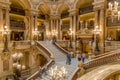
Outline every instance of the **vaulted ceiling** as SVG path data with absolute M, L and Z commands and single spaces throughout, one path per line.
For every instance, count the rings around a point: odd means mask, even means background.
M 32 5 L 40 5 L 38 7 L 40 15 L 41 14 L 50 14 L 51 9 L 51 5 L 55 5 L 54 4 L 54 3 L 58 5 L 54 6 L 53 6 L 53 10 L 56 6 L 58 9 L 57 9 L 59 13 L 65 12 L 69 10 L 69 6 L 66 1 L 68 1 L 69 3 L 69 1 L 73 3 L 74 5 L 74 1 L 77 1 L 76 8 L 82 8 L 87 6 L 92 5 L 92 4 L 94 0 L 10 0 L 12 4 L 11 5 L 11 6 L 20 8 L 27 9 L 31 8 Z

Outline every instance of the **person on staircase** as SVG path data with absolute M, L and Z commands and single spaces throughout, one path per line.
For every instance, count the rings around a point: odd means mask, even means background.
M 70 65 L 71 63 L 71 56 L 72 55 L 68 54 L 66 56 L 67 60 L 66 58 L 66 64 Z

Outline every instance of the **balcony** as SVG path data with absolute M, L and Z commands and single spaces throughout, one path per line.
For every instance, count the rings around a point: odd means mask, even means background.
M 89 6 L 84 8 L 79 8 L 79 14 L 82 15 L 80 14 L 84 14 L 88 13 L 93 12 L 93 6 Z
M 25 11 L 22 9 L 17 8 L 13 7 L 11 7 L 10 13 L 16 14 L 20 15 L 25 16 Z
M 25 30 L 25 25 L 24 21 L 20 21 L 10 20 L 10 27 L 12 30 L 16 29 L 19 30 L 17 29 L 21 30 Z

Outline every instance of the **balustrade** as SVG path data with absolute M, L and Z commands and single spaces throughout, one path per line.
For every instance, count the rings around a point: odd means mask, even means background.
M 18 49 L 25 49 L 30 48 L 31 43 L 29 42 L 31 41 L 13 41 L 13 48 Z
M 44 47 L 40 44 L 41 43 L 36 42 L 36 45 L 41 49 L 48 55 L 50 59 L 49 62 L 48 61 L 46 65 L 47 69 L 51 67 L 53 65 L 54 59 L 52 53 L 51 53 Z M 34 78 L 38 77 L 38 71 L 35 72 L 35 73 L 30 76 L 30 77 L 25 80 L 27 80 L 36 79 Z M 38 68 L 37 70 L 39 70 Z
M 15 7 L 11 7 L 10 13 L 16 14 L 20 15 L 25 16 L 25 11 L 22 9 L 17 8 Z
M 87 6 L 89 7 L 81 8 L 80 7 L 79 12 L 80 16 L 82 14 L 93 12 L 93 6 Z
M 113 61 L 118 61 L 120 58 L 120 50 L 113 52 L 110 54 L 99 57 L 89 61 L 84 64 L 84 68 L 87 69 L 94 67 L 96 67 L 100 65 L 104 65 L 105 64 L 115 62 Z M 110 53 L 110 52 L 109 51 L 109 53 Z

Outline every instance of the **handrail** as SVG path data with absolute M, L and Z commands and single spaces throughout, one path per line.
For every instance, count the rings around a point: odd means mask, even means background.
M 116 61 L 120 59 L 120 50 L 116 51 L 118 52 L 114 52 L 110 54 L 96 58 L 89 61 L 85 63 L 84 64 L 84 68 L 87 69 L 101 65 L 115 61 Z
M 104 76 L 102 80 L 108 80 L 108 78 L 114 76 L 112 75 L 117 75 L 118 74 L 119 75 L 120 74 L 120 70 L 116 70 L 118 71 L 111 72 L 107 75 L 105 75 L 105 78 Z
M 80 70 L 80 68 L 77 68 L 73 74 L 72 74 L 71 78 L 72 80 L 76 80 L 77 78 L 77 74 Z M 69 51 L 66 50 L 62 48 L 59 44 L 55 42 L 56 47 L 62 51 L 67 54 L 70 54 Z
M 87 69 L 100 65 L 110 62 L 120 59 L 120 50 L 116 50 L 114 51 L 108 52 L 104 54 L 102 54 L 89 61 L 85 63 L 84 64 L 84 68 Z M 77 76 L 77 73 L 81 70 L 79 69 L 78 68 L 74 74 L 73 73 L 72 80 L 76 80 Z M 64 49 L 56 43 L 54 44 L 61 50 L 67 53 L 68 53 L 68 51 Z
M 118 50 L 110 51 L 111 52 L 106 52 L 106 53 L 95 56 L 94 58 L 97 58 L 103 56 L 108 55 L 112 53 L 120 51 L 119 48 Z
M 70 54 L 70 52 L 62 48 L 59 44 L 55 42 L 56 47 L 60 50 L 66 54 Z
M 77 74 L 80 70 L 79 66 L 72 75 L 71 77 L 73 77 L 70 79 L 75 80 L 76 80 L 78 76 L 77 75 Z
M 40 48 L 47 54 L 49 55 L 50 59 L 50 60 L 46 65 L 47 69 L 52 65 L 54 61 L 53 54 L 49 52 L 49 50 L 42 45 L 40 43 L 36 42 L 36 45 Z M 38 71 L 36 72 L 28 78 L 25 80 L 29 80 L 34 79 L 38 76 L 38 72 L 40 71 Z

